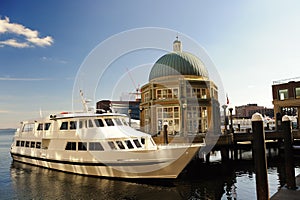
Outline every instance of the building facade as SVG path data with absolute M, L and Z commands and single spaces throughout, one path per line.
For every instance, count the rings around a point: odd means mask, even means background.
M 235 118 L 246 118 L 251 119 L 252 115 L 256 113 L 256 112 L 261 113 L 261 114 L 269 117 L 272 118 L 274 117 L 274 112 L 273 108 L 267 108 L 263 106 L 259 106 L 256 104 L 246 104 L 248 105 L 236 106 L 235 107 Z
M 218 88 L 213 81 L 209 80 L 208 71 L 200 59 L 190 53 L 182 51 L 182 44 L 178 39 L 173 42 L 173 51 L 164 55 L 156 61 L 151 70 L 148 83 L 141 87 L 141 102 L 140 106 L 141 114 L 141 129 L 145 132 L 155 135 L 160 133 L 163 129 L 164 124 L 168 126 L 168 134 L 184 136 L 192 134 L 195 135 L 200 134 L 204 134 L 210 131 L 220 135 L 220 111 L 218 99 Z
M 273 83 L 272 88 L 273 102 L 274 108 L 274 112 L 276 116 L 276 123 L 277 121 L 282 119 L 280 118 L 284 115 L 294 116 L 297 116 L 297 125 L 299 128 L 299 119 L 300 115 L 299 111 L 300 105 L 300 81 L 293 81 L 285 80 L 286 82 L 278 81 Z

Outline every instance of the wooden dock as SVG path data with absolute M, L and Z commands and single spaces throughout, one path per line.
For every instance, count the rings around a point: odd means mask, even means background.
M 299 187 L 295 190 L 291 190 L 284 187 L 282 188 L 269 199 L 273 200 L 286 200 L 284 199 L 291 200 L 299 200 L 300 198 L 300 176 L 299 174 L 296 178 L 296 186 Z
M 220 150 L 220 148 L 227 147 L 233 147 L 237 145 L 244 145 L 248 144 L 251 145 L 251 141 L 253 140 L 253 133 L 251 132 L 236 132 L 232 133 L 224 134 L 219 134 L 208 136 L 204 135 L 190 136 L 185 137 L 169 135 L 168 138 L 168 143 L 189 143 L 193 142 L 194 143 L 203 142 L 203 139 L 205 139 L 206 145 L 212 145 L 214 146 L 213 150 Z M 274 142 L 275 143 L 280 142 L 284 137 L 284 135 L 282 131 L 265 131 L 265 137 L 266 143 L 270 143 Z M 158 144 L 160 144 L 164 143 L 164 142 L 163 132 L 160 136 L 153 137 L 154 141 Z M 294 141 L 296 140 L 300 140 L 300 130 L 293 130 L 292 132 L 293 136 L 292 137 Z

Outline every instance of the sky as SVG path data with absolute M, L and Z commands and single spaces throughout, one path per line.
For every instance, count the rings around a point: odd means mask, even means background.
M 256 103 L 261 106 L 272 107 L 272 81 L 300 77 L 300 2 L 296 0 L 268 0 L 264 1 L 256 0 L 243 0 L 214 1 L 206 0 L 184 1 L 175 0 L 171 1 L 161 0 L 144 1 L 136 0 L 89 1 L 81 0 L 22 1 L 10 0 L 0 0 L 0 128 L 14 128 L 18 126 L 20 121 L 72 109 L 73 93 L 73 87 L 81 67 L 90 53 L 100 44 L 115 35 L 129 30 L 147 27 L 155 27 L 173 30 L 178 33 L 190 37 L 200 45 L 208 54 L 221 78 L 224 90 L 229 99 L 231 107 L 252 103 Z M 121 66 L 110 73 L 112 78 L 116 71 L 122 74 L 122 79 L 127 79 L 127 89 L 125 93 L 134 92 L 135 88 L 146 83 L 149 71 L 157 59 L 165 53 L 164 51 L 145 51 L 128 56 L 126 62 L 122 63 L 122 56 L 113 64 Z M 107 53 L 118 50 L 119 44 L 107 47 Z M 96 93 L 95 99 L 99 100 L 107 97 L 101 91 Z M 169 38 L 170 52 L 176 35 Z M 127 62 L 131 58 L 137 62 Z

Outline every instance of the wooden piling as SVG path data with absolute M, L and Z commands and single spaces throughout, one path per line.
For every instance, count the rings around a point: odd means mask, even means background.
M 168 126 L 169 125 L 165 124 L 164 123 L 163 128 L 164 140 L 164 144 L 168 144 L 168 134 L 167 130 Z
M 267 171 L 266 154 L 265 135 L 263 123 L 263 118 L 261 114 L 257 113 L 255 113 L 252 117 L 252 128 L 253 132 L 252 151 L 254 161 L 256 177 L 256 185 L 257 199 L 260 200 L 264 200 L 269 199 L 269 193 L 268 180 Z
M 289 189 L 296 189 L 295 173 L 294 164 L 294 159 L 292 143 L 292 135 L 291 122 L 289 117 L 285 115 L 282 119 L 282 128 L 284 136 L 284 149 L 285 161 L 286 181 L 286 187 Z

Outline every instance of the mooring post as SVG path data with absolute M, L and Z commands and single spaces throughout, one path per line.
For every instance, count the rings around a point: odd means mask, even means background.
M 263 123 L 263 118 L 261 114 L 257 113 L 256 113 L 252 115 L 252 127 L 253 133 L 252 150 L 252 154 L 254 162 L 255 167 L 256 179 L 256 185 L 257 199 L 260 200 L 264 200 L 269 199 L 269 193 L 268 180 L 267 171 L 266 154 L 265 135 Z
M 282 128 L 284 136 L 284 149 L 285 161 L 286 181 L 286 185 L 288 189 L 296 189 L 295 174 L 294 163 L 294 159 L 292 143 L 292 135 L 291 122 L 290 118 L 286 115 L 282 117 Z
M 168 144 L 168 131 L 167 133 L 168 124 L 166 123 L 165 122 L 163 126 L 164 140 L 164 144 Z

